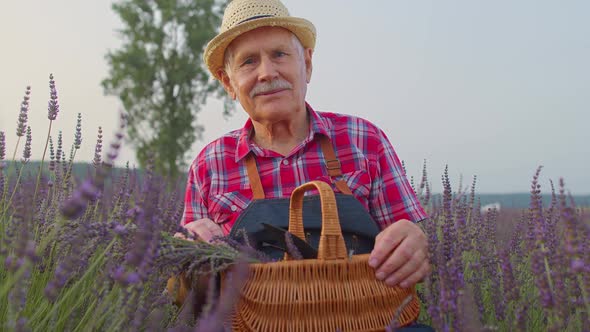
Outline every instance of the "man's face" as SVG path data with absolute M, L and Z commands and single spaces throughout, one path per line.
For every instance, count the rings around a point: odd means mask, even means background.
M 271 123 L 290 119 L 296 117 L 298 113 L 305 111 L 305 97 L 307 85 L 311 77 L 311 59 L 312 49 L 303 50 L 295 36 L 286 29 L 275 27 L 263 27 L 248 32 L 235 39 L 230 45 L 227 52 L 231 52 L 226 68 L 227 72 L 221 74 L 223 86 L 231 96 L 237 97 L 241 104 L 252 120 L 263 123 Z

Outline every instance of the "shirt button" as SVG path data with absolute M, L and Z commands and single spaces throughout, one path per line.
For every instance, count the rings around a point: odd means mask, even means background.
M 214 197 L 218 198 L 221 198 L 221 194 L 218 194 Z
M 238 209 L 236 205 L 232 205 L 231 208 L 232 211 L 234 212 Z
M 284 161 L 283 159 L 283 164 L 286 165 L 290 164 L 289 163 L 289 161 L 285 159 Z

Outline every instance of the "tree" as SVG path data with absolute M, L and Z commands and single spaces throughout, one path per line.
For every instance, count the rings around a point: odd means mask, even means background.
M 110 66 L 109 77 L 101 81 L 106 94 L 119 96 L 128 117 L 128 140 L 135 148 L 140 166 L 144 167 L 148 160 L 152 160 L 156 171 L 161 174 L 176 177 L 180 168 L 186 166 L 187 152 L 195 140 L 202 138 L 203 126 L 196 122 L 197 114 L 209 95 L 224 96 L 221 85 L 210 77 L 202 61 L 202 54 L 205 44 L 216 34 L 227 0 L 124 0 L 113 4 L 112 8 L 120 17 L 124 26 L 119 32 L 123 40 L 121 49 L 107 53 L 106 58 Z M 228 114 L 231 110 L 229 98 L 222 97 L 225 103 L 224 114 Z

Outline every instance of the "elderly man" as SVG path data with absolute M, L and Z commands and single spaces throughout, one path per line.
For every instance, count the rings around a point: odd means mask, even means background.
M 238 100 L 249 117 L 243 128 L 230 132 L 207 145 L 192 163 L 189 171 L 182 225 L 189 231 L 207 241 L 216 236 L 235 234 L 236 229 L 246 229 L 258 248 L 277 258 L 283 249 L 272 230 L 285 229 L 288 222 L 288 199 L 293 189 L 306 182 L 318 180 L 331 184 L 337 194 L 338 209 L 347 246 L 356 253 L 371 252 L 369 263 L 375 270 L 375 276 L 390 286 L 411 287 L 430 273 L 426 236 L 416 223 L 427 218 L 406 178 L 397 155 L 384 132 L 368 121 L 354 116 L 316 111 L 305 101 L 307 85 L 312 77 L 312 61 L 316 35 L 314 25 L 305 19 L 292 17 L 279 0 L 235 0 L 226 7 L 220 34 L 209 43 L 204 54 L 205 63 L 214 77 L 220 81 L 231 98 Z M 321 221 L 316 200 L 310 198 L 304 221 L 311 245 L 316 243 Z

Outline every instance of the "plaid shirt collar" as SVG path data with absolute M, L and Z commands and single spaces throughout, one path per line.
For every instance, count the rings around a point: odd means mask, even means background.
M 252 151 L 256 156 L 268 156 L 269 152 L 260 147 L 250 139 L 251 133 L 253 129 L 252 119 L 248 119 L 241 131 L 238 139 L 235 157 L 235 161 L 238 162 L 242 159 L 249 153 Z M 329 137 L 330 122 L 319 115 L 306 101 L 306 108 L 309 115 L 310 123 L 310 131 L 308 137 L 298 146 L 291 152 L 294 153 L 300 150 L 304 146 L 313 140 L 316 134 L 321 134 Z

